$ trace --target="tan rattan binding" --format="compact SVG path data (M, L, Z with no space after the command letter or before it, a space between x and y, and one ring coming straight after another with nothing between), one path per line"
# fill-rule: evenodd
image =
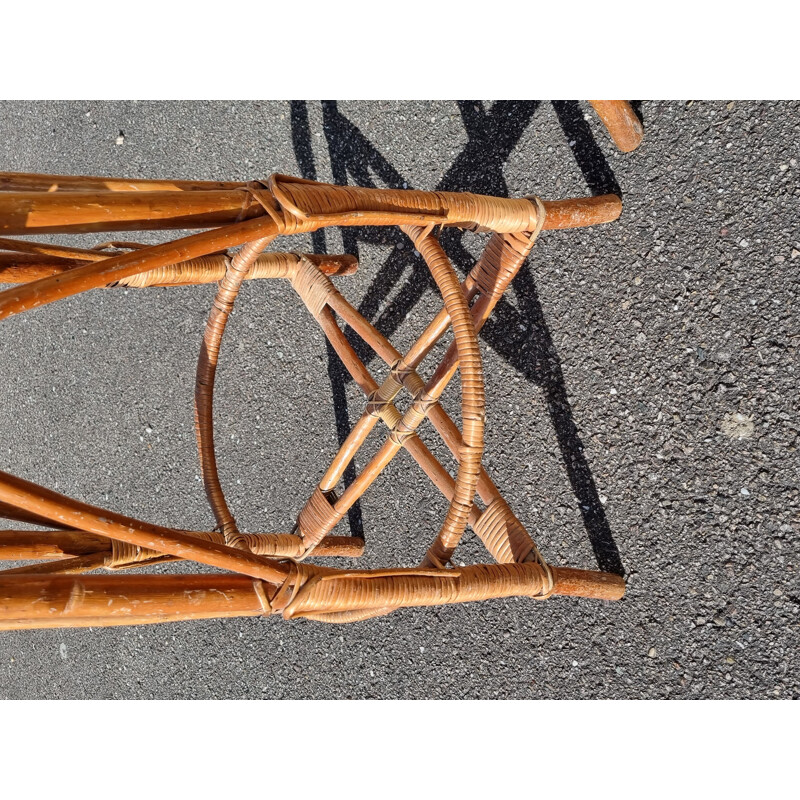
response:
M545 202L535 197L508 199L461 193L341 187L277 175L251 184L176 182L8 174L0 180L0 233L7 236L216 226L177 241L149 247L126 241L103 242L90 250L0 238L0 282L18 284L0 293L0 320L93 288L165 286L218 282L196 369L195 420L202 476L217 529L199 532L168 529L87 505L6 473L0 473L0 514L54 530L0 532L0 559L40 559L35 565L0 572L0 629L135 624L181 619L272 614L331 622L348 622L386 614L400 608L518 596L540 599L558 594L617 600L625 590L618 575L550 566L482 465L486 401L478 334L544 230L598 224L616 219L622 206L616 196ZM212 402L217 362L227 321L243 282L256 279L283 279L289 282L365 395L364 411L299 513L293 532L251 534L240 531L225 497L214 450ZM356 269L353 257L262 252L279 237L334 225L398 225L425 261L442 296L443 307L408 352L401 352L349 303L330 278ZM360 556L364 542L334 533L348 511L401 449L410 453L450 505L426 552L416 554L420 567L373 570L335 569L311 564L309 556ZM437 238L443 226L492 232L482 256L461 282ZM137 566L187 559L229 571L224 575L137 575ZM345 471L373 427L386 426L386 440L364 469L337 495ZM452 555L469 525L496 563L453 568ZM390 369L386 380L377 383L345 336L339 321L356 331ZM459 463L455 476L449 474L420 437L420 426L428 419ZM457 371L461 377L461 431L438 400ZM455 339L427 381L419 372L420 365L449 327ZM411 404L401 413L395 400L406 391ZM101 567L121 575L86 574Z

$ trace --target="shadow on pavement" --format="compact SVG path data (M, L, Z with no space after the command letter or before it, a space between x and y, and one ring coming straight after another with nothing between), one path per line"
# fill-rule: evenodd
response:
M528 380L543 391L564 464L599 569L623 575L624 568L587 461L569 401L559 358L528 265L523 266L513 283L520 310L502 299L480 334L484 342ZM537 101L497 101L487 110L481 102L463 101L458 104L468 141L435 189L439 191L464 191L497 196L509 196L502 168L541 104ZM381 265L357 309L389 338L428 290L437 290L424 261L410 252L406 238L397 228L341 228L345 252L358 256L360 242L394 245L390 255ZM329 153L334 183L376 187L374 175L388 188L406 188L402 175L339 109L335 101L322 102L323 130ZM574 101L555 101L553 107L567 140L576 142L571 150L592 194L621 193L620 188L583 115L582 107ZM291 124L293 144L302 177L317 180L307 102L291 102ZM340 445L350 432L345 386L350 377L328 343L328 366ZM456 267L466 274L475 262L462 244L463 231L444 229L440 241ZM359 503L348 512L352 535L362 537L365 532ZM376 357L349 329L346 334L365 365ZM314 252L326 252L325 231L313 233ZM347 486L356 476L352 462L343 477ZM387 295L395 291L394 301L383 312L378 312Z

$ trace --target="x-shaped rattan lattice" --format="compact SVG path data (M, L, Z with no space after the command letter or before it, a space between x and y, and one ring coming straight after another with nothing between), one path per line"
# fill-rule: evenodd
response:
M66 559L0 572L0 625L7 628L147 623L165 620L272 613L339 622L380 615L404 606L430 605L516 595L540 598L561 594L613 599L621 596L625 585L617 575L549 566L482 466L485 399L477 335L530 252L541 230L589 225L615 220L621 209L618 197L610 196L544 203L537 198L509 199L457 193L367 189L334 186L277 175L255 184L139 181L99 178L6 174L0 184L0 230L7 234L214 227L203 233L152 247L110 241L90 250L1 239L0 280L22 284L0 293L0 319L88 289L121 285L134 287L219 282L198 362L195 401L196 428L203 478L218 528L203 532L168 529L87 505L5 473L0 473L0 515L57 530L0 533L0 556ZM240 533L223 494L214 456L212 402L217 360L225 326L240 287L246 278L288 279L367 398L365 410L300 513L294 531L282 534ZM427 263L445 306L404 355L342 296L328 276L353 270L353 257L262 252L277 236L316 230L331 225L399 225ZM339 570L313 565L304 559L313 555L359 555L361 541L331 535L336 525L401 448L408 451L451 504L443 524L418 569ZM492 233L484 253L461 283L435 235L445 225ZM74 575L103 567L116 571L182 557L230 571L223 575ZM353 457L379 420L389 429L388 439L339 498L333 491ZM449 560L469 523L497 563L453 568ZM336 316L368 343L391 370L379 386L338 325ZM450 475L417 435L417 428L428 418L459 462L455 479ZM461 432L438 400L457 370L461 376L462 399ZM455 339L430 379L423 381L416 368L451 326ZM403 389L411 394L411 404L403 414L393 402ZM224 249L244 245L234 256Z

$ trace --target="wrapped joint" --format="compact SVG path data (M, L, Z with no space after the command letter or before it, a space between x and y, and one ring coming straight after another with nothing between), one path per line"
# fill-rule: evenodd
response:
M321 272L312 262L305 258L301 258L291 278L292 285L312 315L317 319L328 303L329 298L338 292L328 277Z
M534 542L522 524L513 513L503 498L497 497L486 508L474 526L475 531L498 563L524 562L535 548Z
M389 437L392 442L400 447L404 446L406 441L417 435L416 430L405 428L402 421L399 426L391 430Z
M424 390L425 383L413 367L409 365L401 358L396 361L391 365L390 372L391 377L398 385L406 388L414 397Z
M281 611L284 618L291 618L333 613L470 602L494 598L517 596L543 598L552 592L552 582L538 563L475 565L457 569L435 570L406 569L378 570L371 572L330 573L317 568L294 572L272 601L273 610Z
M125 542L117 540L111 540L111 552L104 564L105 568L112 570L119 569L136 564L140 564L162 558L164 554L154 550Z
M383 396L385 384L378 389L374 390L368 396L365 412L371 416L377 417L383 420L389 428L394 428L401 420L401 414L393 403L392 399L388 399Z
M431 408L438 402L437 398L430 394L422 387L405 414L404 419L404 423L411 429L415 429L426 419Z
M297 528L302 538L306 550L313 548L335 527L342 518L344 514L336 510L333 504L336 500L336 494L332 491L324 492L318 485L297 517Z
M471 271L471 276L480 292L491 297L499 297L503 295L532 249L535 239L533 234L521 233L523 234L495 234L490 240L483 254Z

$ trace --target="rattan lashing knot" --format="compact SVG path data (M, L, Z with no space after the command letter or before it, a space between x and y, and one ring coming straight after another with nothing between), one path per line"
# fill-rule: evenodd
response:
M337 498L334 491L324 491L317 485L297 518L297 529L303 540L306 550L313 548L334 528L343 517L343 513L337 511L334 505Z
M325 275L309 260L302 255L291 277L292 286L303 301L314 318L318 318L327 304L330 297L338 292L330 279Z

